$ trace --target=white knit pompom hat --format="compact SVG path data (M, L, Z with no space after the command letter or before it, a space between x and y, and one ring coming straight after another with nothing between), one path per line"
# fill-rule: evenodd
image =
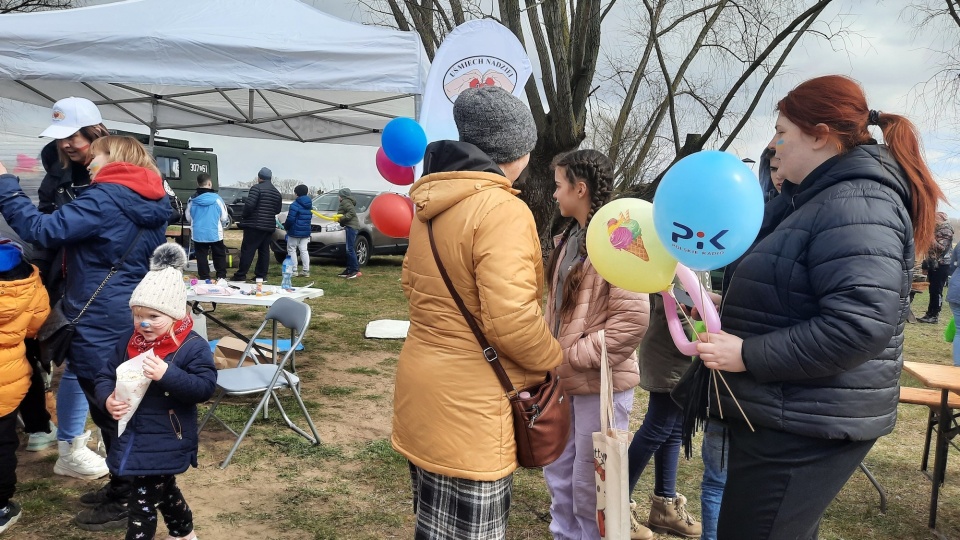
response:
M129 303L129 307L140 306L154 309L171 317L175 320L179 320L185 317L187 289L183 279L183 269L187 262L187 256L182 247L174 243L165 243L156 248L151 257L150 264L150 270L132 293Z

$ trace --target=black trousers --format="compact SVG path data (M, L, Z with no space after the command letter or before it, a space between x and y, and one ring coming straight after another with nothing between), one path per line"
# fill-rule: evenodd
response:
M213 262L217 279L226 278L227 270L226 248L222 240L215 242L208 243L202 242L194 242L196 255L198 278L202 280L210 279L210 271L208 261L208 255L212 250Z
M274 231L249 229L244 229L238 269L234 277L238 280L246 279L246 275L253 261L254 255L257 255L257 261L254 278L266 278L269 269L270 259L270 248L269 250L270 239Z
M95 382L91 379L77 377L78 382L88 401L91 418L100 430L108 455L111 448L118 441L118 422L108 413L98 405L95 395ZM111 473L107 493L107 498L116 502L126 503L132 489L132 478L118 476Z
M0 508L5 507L15 493L17 480L16 474L17 462L16 452L19 446L19 437L17 431L17 411L15 410L8 414L0 417Z
M161 512L171 536L182 537L189 535L193 530L192 512L184 499L173 475L160 475L156 476L133 476L133 489L128 500L129 516L125 540L153 539L158 527L157 510Z
M29 433L50 433L50 415L46 408L46 387L41 368L36 363L31 361L33 372L31 376L29 389L20 406L20 414L24 424L24 432ZM31 359L39 356L39 346L37 341L29 338L25 342L28 352L27 357ZM32 355L36 348L36 356Z
M720 510L717 540L816 540L820 521L825 510L856 469L877 440L853 441L812 438L759 427L753 433L742 422L729 425L730 445L727 481Z
M929 303L925 316L930 317L939 316L942 307L943 295L943 290L947 283L950 274L949 269L949 265L943 264L939 264L936 270L933 270L928 273L929 285Z

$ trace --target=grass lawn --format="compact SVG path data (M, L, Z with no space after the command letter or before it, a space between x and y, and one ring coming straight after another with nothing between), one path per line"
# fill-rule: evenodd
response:
M284 539L347 539L412 538L412 519L407 464L389 445L394 372L402 341L365 340L362 333L367 321L386 318L405 319L408 314L400 283L400 257L376 257L357 280L335 278L342 266L315 260L309 278L294 278L294 286L314 281L327 295L309 302L313 309L311 331L296 364L304 382L303 394L324 443L312 447L272 417L257 422L226 471L217 467L232 443L230 434L214 423L201 434L200 465L178 479L193 512L199 536L206 540L255 538ZM827 512L820 534L821 539L935 538L926 526L931 483L918 471L927 409L902 404L896 431L880 440L865 460L887 491L890 503L886 515L879 512L877 493L860 472L856 473ZM81 539L120 538L121 533L86 533L69 522L80 509L77 499L82 492L98 487L102 482L69 479L51 474L57 451L26 453L21 445L18 501L24 506L24 518L7 534L19 539ZM548 539L549 501L540 470L525 470L517 473L508 539ZM941 325L907 325L905 355L908 360L949 364L950 348L941 338L946 319ZM953 455L941 495L939 528L946 537L960 537L960 457ZM699 516L699 480L703 467L698 457L681 463L678 489L690 499L690 511ZM263 318L263 308L221 306L216 310L228 323L251 333ZM234 401L220 407L225 419L238 430L247 416L248 402ZM643 475L635 497L646 507L646 494L653 491L651 469ZM645 392L637 391L631 427L639 427L646 404ZM268 282L279 283L279 265L273 262ZM209 337L220 337L224 332L210 322ZM927 296L919 295L915 311L922 314ZM915 387L918 383L905 374L901 383ZM167 532L161 526L157 536L162 539ZM234 231L229 242L238 244Z

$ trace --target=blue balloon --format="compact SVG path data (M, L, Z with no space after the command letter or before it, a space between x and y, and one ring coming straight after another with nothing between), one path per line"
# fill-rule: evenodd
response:
M749 249L756 238L762 222L764 205L762 190L757 178L749 167L732 154L719 151L702 151L681 159L668 170L657 189L653 203L654 226L661 241L671 255L684 265L694 270L703 271L721 268L734 261Z
M427 144L427 137L422 127L414 119L402 117L390 121L383 130L381 138L381 145L385 153L390 160L400 166L413 166L422 161Z

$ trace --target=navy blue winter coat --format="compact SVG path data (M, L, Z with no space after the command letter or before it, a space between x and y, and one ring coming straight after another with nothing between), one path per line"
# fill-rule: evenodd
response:
M183 473L190 466L197 466L198 439L197 404L209 400L216 388L217 372L208 342L192 331L176 351L166 356L168 367L161 380L151 382L143 399L119 439L111 446L107 459L108 468L114 475L166 475ZM128 359L127 344L134 331L130 323L115 351L96 379L96 397L98 406L106 412L105 401L116 389L116 368Z
M94 380L107 359L104 351L111 351L120 337L133 323L128 303L131 293L148 271L149 259L154 249L165 241L165 232L171 206L157 174L126 163L109 163L99 173L96 182L73 201L50 214L42 214L20 189L17 176L0 174L0 212L11 226L25 241L49 249L66 248L66 278L63 305L65 315L71 319L76 317L142 229L143 233L132 248L125 262L109 280L79 321L68 359L72 370L80 377Z
M819 166L798 187L785 183L782 195L790 201L779 224L745 256L734 272L723 302L721 322L725 331L743 338L742 356L747 372L723 374L753 424L800 435L829 439L870 440L891 432L896 421L903 338L914 259L913 229L909 214L910 188L903 171L884 146L864 144ZM739 422L739 412L722 384L719 390L726 419Z
M306 238L311 236L312 208L312 199L306 195L296 197L296 200L290 204L287 217L284 226L289 237L302 238Z

